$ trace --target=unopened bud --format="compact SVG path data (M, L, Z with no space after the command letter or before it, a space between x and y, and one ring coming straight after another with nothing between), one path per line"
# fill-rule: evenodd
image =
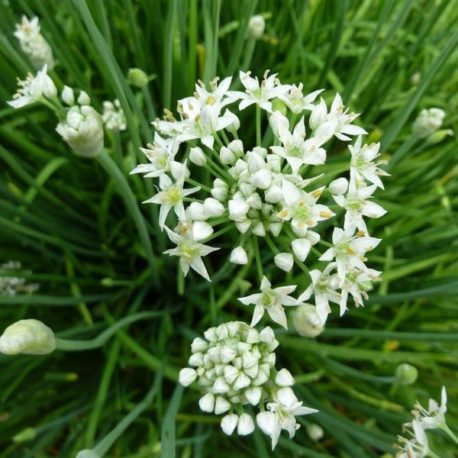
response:
M138 68L131 68L128 72L128 83L136 87L141 88L147 85L149 81L149 78L147 74L142 70Z
M259 15L255 15L250 18L248 26L250 34L252 38L256 39L260 38L263 34L265 29L265 21L263 17Z
M293 315L293 323L296 330L300 335L307 337L315 337L322 333L324 329L324 325L320 319L315 306L306 304L301 306L297 307Z
M43 355L48 354L54 351L56 347L54 332L50 328L40 321L33 319L27 319L18 321L6 328L3 334L0 338L0 352L9 355L23 354L36 355Z
M407 363L403 363L398 366L395 373L398 383L405 385L409 385L414 383L417 379L418 373L417 369L413 366Z

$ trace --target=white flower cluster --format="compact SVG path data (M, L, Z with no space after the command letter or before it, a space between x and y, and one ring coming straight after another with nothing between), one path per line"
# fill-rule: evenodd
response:
M39 285L34 283L27 283L25 278L23 278L24 273L28 274L31 272L24 272L21 268L21 263L16 261L9 261L1 265L0 266L0 296L14 296L17 294L31 294L35 292L39 289Z
M17 109L35 103L41 103L52 109L60 121L55 129L72 149L76 155L87 157L93 157L101 153L104 145L104 137L102 116L90 105L91 101L86 91L81 91L76 101L73 89L65 85L59 99L56 85L47 73L47 64L34 76L29 74L26 80L18 80L18 91L8 103L12 107Z
M395 458L422 458L428 456L437 456L430 451L426 430L441 429L446 433L458 444L458 439L451 431L446 424L445 415L447 411L447 395L445 387L442 387L441 394L441 404L439 405L434 399L430 399L428 405L428 409L424 408L417 402L412 412L414 419L410 422L403 425L408 437L398 436L399 443L395 446L400 449Z
M256 422L261 430L272 438L272 449L276 446L281 430L287 430L291 438L299 427L294 417L316 412L316 410L304 406L297 399L291 387L295 383L293 378L287 369L275 370L276 357L274 351L279 344L270 326L259 332L254 328L243 322L234 321L210 328L204 334L205 339L195 338L191 346L192 353L188 363L193 367L181 369L179 380L186 387L195 381L205 393L198 402L201 410L219 415L224 414L220 424L222 429L228 436L236 430L239 435L249 435L255 430L255 422L252 416L244 410L245 406L259 407L260 411L256 416Z
M19 41L22 50L30 59L33 65L37 70L42 68L45 64L51 70L54 66L53 52L49 44L40 32L39 18L35 17L30 20L25 16L22 16L21 22L16 25L16 30L14 34Z
M319 316L323 324L330 311L329 302L339 303L341 314L346 310L348 296L352 296L357 306L362 305L367 291L380 273L365 266L366 254L380 242L367 234L366 218L380 218L386 211L370 199L377 188L383 188L380 176L387 175L379 166L379 144L362 145L362 136L367 132L352 123L358 116L345 110L340 96L336 95L329 109L323 99L314 104L321 90L304 95L302 85L281 84L277 76L266 73L261 81L241 71L240 79L245 91L230 91L231 78L216 79L207 87L202 83L197 84L195 95L178 101L179 121L168 110L164 119L153 122L156 129L154 142L142 150L150 163L138 165L132 172L158 179L158 191L148 202L160 205L160 227L165 229L176 248L165 252L178 257L185 275L192 268L209 281L209 277L202 258L218 248L205 245L206 241L216 238L215 227L232 225L239 234L239 241L228 259L233 263L246 264L257 247L257 238L264 238L273 252L275 264L284 271L290 271L295 264L302 267L311 251L326 264L323 270L311 270L311 285L295 303L281 305L297 305L314 296ZM333 138L347 142L357 135L356 142L348 147L351 157L348 166L349 176L335 179L335 174L313 173L313 167L325 164L327 154L324 146ZM256 121L240 130L240 118L227 107L237 102L239 112L252 105L256 105ZM341 227L335 227L331 243L322 240L318 231L321 222L334 218L336 222L343 212ZM238 131L246 132L252 125L256 133L256 144L250 148L247 139L240 139ZM328 248L323 253L317 250L318 243ZM329 206L342 209L335 213ZM168 217L172 209L176 218Z
M445 111L439 108L432 108L428 109L423 109L415 120L412 126L412 132L414 136L420 139L426 138L431 135L435 132L442 126L445 115Z
M101 153L104 145L103 123L101 115L95 109L90 106L91 101L89 96L85 91L81 91L76 103L73 89L65 85L61 95L63 102L70 107L65 113L65 118L57 125L56 130L69 145L77 155L84 157L92 157Z
M108 101L103 102L103 112L102 116L104 124L107 130L117 132L126 130L126 120L124 112L121 108L119 100L115 98L114 102Z

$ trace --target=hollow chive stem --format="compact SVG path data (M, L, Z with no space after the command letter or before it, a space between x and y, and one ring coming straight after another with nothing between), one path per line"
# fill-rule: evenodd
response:
M137 201L125 177L117 165L105 151L96 157L96 158L100 164L117 185L123 199L126 207L133 220L136 227L142 243L145 250L146 256L151 267L155 268L157 263L154 255L152 249L151 241L149 237L145 221L139 209Z
M91 350L103 346L119 329L139 320L155 318L163 315L165 313L161 311L162 312L142 312L123 318L108 328L96 337L85 341L81 340L72 340L56 338L56 349L64 351L82 351Z

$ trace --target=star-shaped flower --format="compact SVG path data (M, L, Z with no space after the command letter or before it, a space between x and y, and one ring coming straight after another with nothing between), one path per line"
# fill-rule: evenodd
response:
M184 231L184 235L179 234L165 227L167 233L171 241L177 245L175 249L168 249L163 253L173 256L178 256L180 259L180 264L185 276L188 274L190 267L208 281L211 281L206 268L202 260L203 257L219 249L202 244L195 240L192 235L193 231Z
M245 305L255 305L251 326L255 326L261 319L266 311L274 322L275 322L287 329L287 324L286 315L283 306L295 306L300 305L298 301L289 295L296 290L297 285L292 285L280 287L273 289L272 290L270 281L264 276L261 282L260 293L250 295L238 299Z
M267 435L271 437L272 443L272 451L276 446L282 429L288 431L290 439L294 436L296 431L301 426L296 423L296 416L317 413L316 409L303 406L302 402L298 401L291 388L286 387L279 389L276 393L276 401L267 404L268 411L260 412L256 418L257 423L261 430Z

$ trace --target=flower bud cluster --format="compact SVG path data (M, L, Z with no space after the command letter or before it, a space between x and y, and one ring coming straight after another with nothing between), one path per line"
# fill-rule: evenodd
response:
M27 283L26 280L23 276L25 274L30 274L31 272L21 270L21 263L17 261L9 261L1 265L0 266L0 296L14 296L17 294L31 294L39 289L39 285L34 283Z
M439 108L431 108L429 109L423 109L415 120L412 126L412 132L414 136L421 139L428 137L437 131L442 125L445 115L445 111Z
M56 130L59 134L68 144L73 150L75 154L84 157L94 157L102 152L104 142L103 125L102 117L95 109L90 106L91 101L88 95L85 91L80 91L76 104L74 92L70 87L65 86L62 92L61 97L63 102L70 107L66 112L65 117L57 126Z
M42 68L45 64L50 71L54 66L53 52L49 44L40 32L39 18L35 17L30 20L25 16L22 16L21 22L16 25L16 30L14 34L19 41L22 50L30 59L33 65L37 70Z
M119 100L115 98L114 102L108 101L103 102L103 112L102 116L104 124L107 130L117 132L126 130L126 120L124 112L121 108Z
M84 157L94 157L102 152L104 144L103 117L90 105L91 101L86 91L80 91L76 99L74 90L68 86L64 86L59 100L56 86L47 73L47 64L35 76L29 75L26 80L18 81L18 91L8 103L12 108L20 108L37 102L42 103L54 110L60 121L56 128L57 132L72 149L76 155ZM111 128L117 127L120 131L125 125L122 121L122 111L111 112L108 123Z
M229 435L236 430L239 435L251 434L255 428L255 420L244 408L249 405L262 409L255 418L261 430L272 437L274 447L281 429L288 429L290 433L298 427L293 416L314 412L314 410L303 407L294 395L291 386L295 383L292 376L285 368L279 371L275 369L275 350L278 343L271 328L267 327L259 332L254 328L243 322L234 321L210 328L204 333L204 338L195 338L191 345L192 354L188 362L191 367L182 369L179 378L182 385L187 386L196 381L204 394L200 399L199 406L205 412L213 412L217 415L225 414L221 421L222 430ZM269 410L269 415L263 415L265 404Z

